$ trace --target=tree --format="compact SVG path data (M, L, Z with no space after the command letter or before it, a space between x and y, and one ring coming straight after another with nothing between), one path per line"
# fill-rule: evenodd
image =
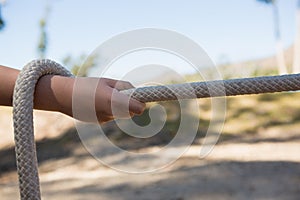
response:
M50 12L50 8L51 7L47 6L45 12L45 16L41 19L39 23L40 31L40 36L38 44L38 51L40 58L45 58L47 49L48 41L48 37L46 28L47 28L48 17Z
M276 42L276 55L278 67L278 70L279 74L286 74L287 72L287 68L285 63L284 52L282 46L280 30L279 25L279 14L278 10L277 1L275 0L257 0L257 1L272 5L273 12L274 30L274 34Z
M77 76L81 76L85 77L88 76L89 70L94 67L96 66L96 56L87 56L84 54L82 54L82 55L76 58L72 58L72 56L66 56L63 60L63 64L70 67L71 69L72 74L76 75Z
M1 11L3 4L4 6L5 1L3 0L1 1L0 2L0 31L3 30L3 29L5 25L5 23L2 17L2 15Z
M297 4L296 21L296 35L294 47L294 51L293 68L293 73L300 73L300 0L298 0Z
M47 48L47 33L45 29L46 29L46 20L42 19L41 19L39 24L41 32L40 35L39 43L38 44L38 50L40 57L41 58L45 58L45 56Z

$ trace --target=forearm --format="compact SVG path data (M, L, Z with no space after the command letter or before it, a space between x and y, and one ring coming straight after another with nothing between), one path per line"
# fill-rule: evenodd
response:
M35 89L34 100L34 108L37 109L51 111L58 111L68 115L72 116L72 94L73 90L74 78L66 77L55 75L46 75L42 77L41 77L38 82Z
M124 94L117 92L120 90L128 89L133 87L129 82L103 78L95 78L79 77L77 79L80 85L80 89L77 88L76 98L80 98L81 102L80 106L83 111L90 109L90 101L86 101L86 98L94 98L96 115L99 122L105 122L116 118L122 118L132 116L135 114L141 114L145 108L145 104L137 101ZM37 109L51 111L58 111L73 117L72 108L72 104L73 90L75 79L70 77L66 77L54 75L46 75L39 79L36 86L34 96L34 108ZM8 106L12 106L12 100L15 83L19 73L19 71L11 68L0 66L0 105ZM85 118L85 111L82 116L76 116L77 119L85 121L95 121ZM115 111L118 111L117 117L112 114L112 107L115 107ZM96 91L92 91L89 89L96 87ZM113 93L116 95L112 98Z
M46 75L46 76L41 77L36 86L34 98L34 108L37 109L52 111L56 111L67 112L66 109L68 107L72 104L71 102L72 82L71 78L61 77L63 76ZM7 106L12 106L12 100L15 83L19 73L19 70L13 69L8 67L0 66L0 105ZM72 113L67 113L70 115Z
M19 73L19 70L14 69L2 66L0 66L0 105L7 106L11 106L12 104L12 99L15 82Z

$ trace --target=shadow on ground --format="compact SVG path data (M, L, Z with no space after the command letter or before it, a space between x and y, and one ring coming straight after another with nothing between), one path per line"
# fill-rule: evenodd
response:
M138 175L115 172L98 164L90 167L81 164L94 159L85 150L82 145L75 129L71 129L57 138L44 140L37 142L37 148L39 164L42 165L42 192L43 198L53 200L65 199L67 195L69 200L84 199L95 199L106 200L110 199L129 200L154 200L158 199L171 200L225 199L271 199L278 200L285 199L298 200L300 195L300 163L289 161L249 161L207 160L200 160L196 157L182 157L171 166L173 170L150 174L144 174ZM226 136L220 143L225 142L255 144L262 142L266 142L270 143L276 147L276 144L283 142L299 141L299 135L291 135L292 136L281 138L261 138L253 137L253 139L246 138L239 136ZM10 172L15 171L15 159L14 148L0 150L0 178ZM7 179L0 184L0 195L4 196L7 200L18 198L18 189L16 176L11 179ZM148 142L142 145L164 145L164 142L158 144L156 139L151 142ZM47 174L56 176L48 179ZM82 150L78 154L78 149ZM167 140L158 140L159 141L169 141Z
M36 142L38 161L40 165L47 161L56 160L73 156L79 157L80 156L85 157L90 156L83 146L79 137L76 129L73 127L58 137L50 139L44 139ZM174 138L167 133L161 132L152 137L146 139L144 138L134 138L123 133L117 130L114 123L111 123L104 127L107 135L116 145L125 150L137 150L153 146L165 146ZM290 136L280 137L272 137L262 138L258 136L250 134L239 135L233 134L222 134L219 139L218 144L229 143L239 143L250 144L263 143L267 142L270 143L291 142L300 141L300 134L287 134ZM4 149L0 149L0 156L1 160L0 165L0 177L7 172L16 170L15 151L14 147ZM94 138L97 133L93 133L92 129L87 136L90 140L94 140ZM203 137L203 134L198 134L194 144L201 145L198 139ZM81 153L76 155L73 154L78 148L81 149Z
M78 147L81 143L75 128L71 128L59 137L51 139L44 139L40 141L36 142L37 154L39 164L40 164L48 160L64 158L72 155L73 150ZM10 148L0 150L0 156L1 160L0 165L0 177L5 173L7 172L16 170L15 148L14 147L10 147Z
M104 178L96 178L88 181L83 180L75 186L81 180L72 179L61 181L53 181L42 184L44 188L55 188L55 185L69 184L74 186L61 190L45 191L44 195L49 199L59 199L65 195L72 199L78 199L82 198L89 199L96 199L143 200L158 199L173 200L220 199L291 199L298 199L300 195L300 167L299 163L289 162L219 162L211 163L200 166L197 160L183 160L176 164L182 165L178 169L165 173L137 175L122 174L118 177ZM189 162L191 166L184 166L184 162Z

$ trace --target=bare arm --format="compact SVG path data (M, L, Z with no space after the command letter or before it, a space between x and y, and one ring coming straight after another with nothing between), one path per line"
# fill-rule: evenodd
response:
M11 106L12 104L12 99L13 91L16 79L19 73L19 71L11 68L5 67L0 65L0 105Z
M72 99L74 83L75 79L74 78L51 75L46 75L39 80L36 86L34 101L34 105L35 109L38 109L50 111L58 111L73 117L72 108ZM111 108L112 95L113 91L130 88L133 86L130 83L111 79L100 78L102 79L94 78L79 78L82 85L88 85L93 82L97 81L97 87L95 97L95 103L97 116L99 122L105 122L114 119ZM12 106L12 99L15 82L19 73L19 70L13 69L8 67L0 66L0 105L8 106ZM127 109L127 101L129 101L129 112L132 117L135 114L141 114L145 108L145 104L130 98L120 93L117 93L116 104L121 107L117 110ZM84 90L81 95L85 95ZM84 110L84 104L82 104ZM79 120L85 120L84 118Z

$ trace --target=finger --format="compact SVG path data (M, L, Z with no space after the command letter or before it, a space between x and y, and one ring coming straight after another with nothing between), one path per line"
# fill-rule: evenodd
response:
M129 112L131 112L135 114L142 114L145 108L145 103L140 102L134 99L133 99L126 95L121 93L116 90L113 91L112 100L112 106L116 108L114 109L118 109L119 112L122 113L126 112L128 116Z
M111 79L105 79L105 81L107 84L108 85L111 87L116 89L120 91L120 90L124 90L132 88L134 88L134 87L130 82L126 81Z
M126 81L118 81L116 85L115 86L116 89L120 91L120 90L124 90L134 88L134 87L130 82Z
M120 119L126 119L134 117L136 114L135 114L131 112L127 113L129 112L125 112L121 113L119 110L118 113L114 113L114 117L113 117L109 120Z
M109 117L105 116L107 117L102 117L98 118L100 124L101 124L114 120L114 118L113 117Z
M132 112L130 112L130 117L133 117L135 114Z
M135 114L140 115L144 112L146 105L145 103L141 102L138 101L132 98L130 98L129 104L129 108L130 112L133 112Z

